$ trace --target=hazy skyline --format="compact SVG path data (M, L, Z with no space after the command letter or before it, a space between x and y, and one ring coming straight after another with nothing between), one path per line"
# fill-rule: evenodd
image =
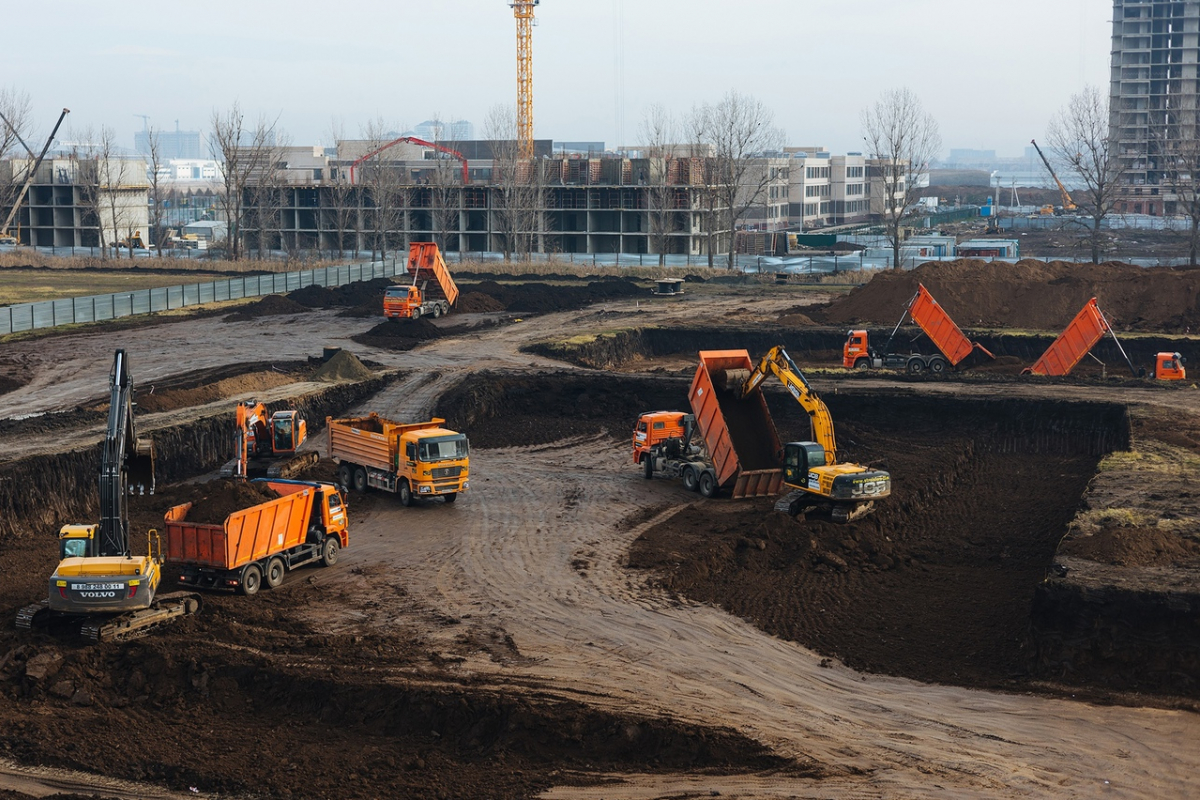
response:
M726 0L546 0L537 7L533 44L535 137L562 140L603 140L608 146L635 144L647 109L657 102L678 116L733 89L754 96L771 108L790 145L824 145L834 152L861 151L860 112L888 89L908 86L939 122L945 148L995 149L999 156L1019 156L1073 94L1090 84L1107 93L1112 5L1104 0L1009 0L1001 5L949 0L841 0L764 0L733 5ZM130 148L146 114L154 128L209 131L212 112L239 103L251 124L263 115L298 145L331 145L333 124L355 139L369 120L382 119L391 129L404 130L432 117L470 120L481 138L488 109L515 103L515 23L507 0L448 0L433 2L354 0L335 5L302 0L284 3L211 1L193 6L124 0L105 4L65 0L52 8L26 3L7 9L5 28L10 32L0 56L0 86L29 93L34 105L34 140L42 143L63 107L72 109L58 139L87 128L112 127L121 146Z

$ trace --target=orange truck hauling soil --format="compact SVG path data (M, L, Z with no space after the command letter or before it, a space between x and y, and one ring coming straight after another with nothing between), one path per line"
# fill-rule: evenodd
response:
M256 595L264 581L269 588L278 587L287 571L316 561L328 567L336 563L341 549L348 545L348 515L341 496L335 485L325 483L277 480L264 482L281 497L230 514L221 525L187 522L191 502L173 507L165 514L166 562L181 566L180 583L191 586L237 590L246 595Z
M442 497L448 503L455 502L459 493L467 490L469 483L469 447L466 435L441 427L446 420L440 418L418 423L397 423L373 413L366 417L339 419L327 418L328 456L338 463L338 476L341 483L360 492L373 488L396 493L402 505L409 506L418 498Z
M1134 367L1098 305L1097 298L1092 297L1032 367L1027 368L1023 373L1050 376L1064 376L1069 374L1103 337L1107 333L1111 334L1132 373L1139 378L1144 373ZM1178 352L1161 352L1156 354L1154 378L1165 380L1182 380L1186 378L1186 371L1183 366L1185 360Z
M734 499L776 495L783 483L782 445L760 388L741 400L725 389L724 373L728 370L752 370L754 366L746 350L700 351L700 361L689 389L690 415L675 411L648 412L640 415L633 434L633 462L641 465L648 479L657 473L667 477L682 477L685 487L709 498L726 489ZM702 445L693 442L693 431L698 432Z
M971 342L924 286L919 284L917 293L910 301L881 351L876 351L869 345L867 330L851 330L843 349L843 366L848 369L893 368L904 369L911 374L931 373L937 375L952 369L966 369L980 358L994 359L994 355L980 344ZM939 353L930 355L918 353L899 354L891 352L891 344L904 320L910 316L937 349Z
M426 315L436 318L448 313L457 302L459 291L436 244L431 242L412 242L406 267L412 282L407 285L394 285L386 289L383 304L385 318L395 321L406 318L416 319Z

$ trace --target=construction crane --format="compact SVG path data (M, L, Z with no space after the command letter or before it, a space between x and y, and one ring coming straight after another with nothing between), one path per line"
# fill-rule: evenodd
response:
M8 215L0 229L0 243L17 243L16 238L9 235L9 228L17 214L21 203L24 199L45 156L52 144L55 136L65 116L69 113L69 109L64 108L57 122L46 141L42 150L27 173L26 179L14 201Z
M525 160L532 159L534 154L533 133L533 117L532 34L532 27L534 23L534 10L541 0L514 0L508 4L512 7L516 21L517 35L517 134L520 157Z
M1050 173L1051 177L1055 180L1063 201L1063 211L1074 211L1078 208L1073 201L1063 183L1059 180L1050 163L1035 141L1031 139L1032 144Z
M350 184L356 183L355 174L357 167L367 160L400 143L409 143L424 147L428 147L456 158L461 164L462 180L464 185L469 183L468 160L458 151L414 137L404 136L391 141L371 151L351 163L350 170Z
M144 127L144 131L148 132L148 122L150 118L148 115L138 114L133 114L133 116L143 119Z

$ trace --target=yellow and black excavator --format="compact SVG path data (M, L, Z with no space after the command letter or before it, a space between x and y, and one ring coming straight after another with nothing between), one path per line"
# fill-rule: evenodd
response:
M725 377L726 389L737 392L743 398L751 394L769 374L774 374L809 415L814 440L784 443L784 484L796 490L777 501L776 508L794 516L812 507L827 510L834 522L848 522L870 513L874 508L874 501L890 496L891 478L889 472L851 463L838 463L833 422L828 409L782 346L775 346L761 359L754 370L727 370Z
M154 493L154 450L152 441L136 437L133 415L133 386L124 349L117 349L110 378L111 392L106 436L102 452L99 482L100 516L98 524L66 524L60 530L60 562L49 581L48 599L19 610L16 627L27 630L65 623L92 641L111 641L135 638L174 618L195 613L200 607L200 596L186 592L158 595L163 560L156 530L148 531L147 555L136 556L131 553L127 499L133 494Z
M1062 199L1062 204L1061 211L1064 213L1072 213L1077 211L1077 207L1066 188L1053 169L1049 161L1035 141L1031 139L1031 143L1042 160L1047 169L1057 185ZM1041 213L1045 212L1044 206Z
M263 403L252 400L237 404L234 448L236 456L221 468L220 476L243 479L254 477L287 478L295 476L319 460L318 451L297 452L307 439L307 424L297 409L286 409L270 414Z

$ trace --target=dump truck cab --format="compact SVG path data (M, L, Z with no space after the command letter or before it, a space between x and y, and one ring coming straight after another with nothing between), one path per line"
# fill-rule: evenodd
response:
M847 335L847 339L843 348L843 366L848 369L868 366L870 357L868 342L868 332L864 330L850 330Z
M1186 360L1179 352L1161 352L1156 355L1155 370L1155 378L1162 380L1186 380L1186 371L1184 367Z
M403 461L399 472L407 477L411 492L418 497L430 497L444 494L453 495L463 488L468 469L469 446L466 435L444 428L434 427L402 433L400 440Z
M640 414L633 435L633 464L640 464L655 447L670 439L683 439L688 433L686 423L687 413L676 411L656 411Z
M383 302L384 316L389 319L412 318L414 309L420 307L422 302L420 288L414 285L394 285L386 288Z

